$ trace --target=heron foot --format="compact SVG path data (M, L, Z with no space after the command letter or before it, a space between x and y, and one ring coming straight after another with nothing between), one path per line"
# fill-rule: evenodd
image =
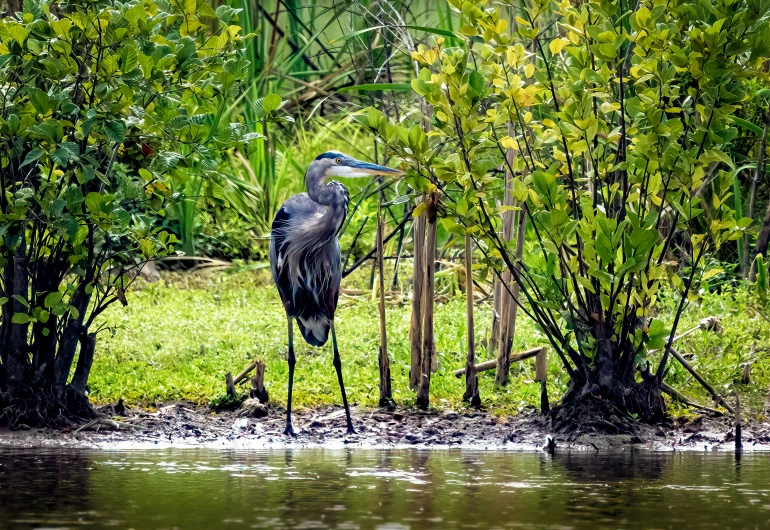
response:
M287 423L284 431L283 434L295 438L298 436L295 432L291 423Z
M352 434L357 434L357 433L352 424L348 424L347 429L347 434L354 435Z

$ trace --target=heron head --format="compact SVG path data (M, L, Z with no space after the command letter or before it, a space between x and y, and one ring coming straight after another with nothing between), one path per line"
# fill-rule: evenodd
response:
M377 175L382 176L400 176L406 174L402 171L371 163L358 160L348 155L335 151L329 151L318 156L311 164L311 168L316 171L322 174L324 178L337 177L347 178L364 177ZM317 170L312 166L317 166Z

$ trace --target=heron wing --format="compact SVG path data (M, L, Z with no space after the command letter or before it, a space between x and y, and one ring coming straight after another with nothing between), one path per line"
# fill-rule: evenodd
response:
M271 269L283 303L289 315L297 318L301 333L308 343L315 346L321 346L326 342L337 303L341 278L339 242L335 236L338 226L331 227L332 233L326 234L321 223L327 209L313 201L304 192L287 200L279 211L273 223L270 250Z

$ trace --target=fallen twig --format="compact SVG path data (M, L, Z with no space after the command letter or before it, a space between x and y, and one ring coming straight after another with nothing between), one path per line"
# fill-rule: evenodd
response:
M665 383L661 383L661 390L676 400L684 404L697 409L706 411L721 416L724 414L719 410L704 406L697 403L683 394L679 391L670 386Z
M718 394L712 386L699 374L695 370L683 356L673 348L669 348L671 355L680 362L685 369L709 392L717 405L721 405L733 414L735 414L735 410L726 402L722 396Z
M512 354L510 357L510 363L518 362L535 356L546 348L542 347L538 347L516 354ZM476 372L484 371L497 368L497 360L489 360L475 365ZM454 371L453 374L459 378L465 374L465 367Z
M90 430L94 429L98 431L100 426L108 427L115 430L128 429L141 430L143 427L124 422L119 422L106 418L98 418L89 422L76 430L75 432L79 432L83 430Z

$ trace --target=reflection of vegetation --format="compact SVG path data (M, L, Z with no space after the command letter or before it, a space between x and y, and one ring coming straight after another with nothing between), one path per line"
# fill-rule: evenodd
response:
M9 471L0 475L4 497L0 512L3 521L20 528L29 525L103 524L106 517L113 526L140 528L192 527L197 528L457 528L471 524L481 528L521 527L526 528L597 528L597 519L622 528L659 528L684 518L695 527L763 527L767 512L761 501L770 462L760 456L744 455L744 465L737 469L731 454L614 452L558 454L554 457L533 453L410 450L346 450L220 451L189 449L117 452L16 452L0 455L0 465ZM683 509L697 497L698 510Z
M152 284L128 294L130 305L107 313L107 324L119 327L115 336L102 334L91 386L92 398L99 403L116 401L121 397L132 403L151 404L166 400L189 399L202 404L223 393L225 372L236 372L259 356L267 362L266 378L271 397L280 403L286 396L286 370L283 313L277 294L265 274L212 275L173 275L170 283ZM684 338L679 348L716 387L731 383L740 377L741 363L747 360L747 337L754 337L760 345L770 343L770 326L752 310L754 297L739 289L730 298L706 294L702 306L693 306L684 313L682 326L690 327L709 314L723 314L723 333L699 332ZM376 303L368 297L342 297L339 313L339 336L343 367L351 401L365 405L377 405L377 356L379 340ZM459 407L464 383L449 372L464 365L464 300L458 297L437 306L436 332L441 369L432 380L434 402ZM295 400L301 406L340 403L330 349L315 349L303 344L298 349L298 363L304 367L296 373ZM513 414L525 407L539 405L539 386L532 383L534 365L525 362L512 366L512 382L506 389L494 391L494 372L480 374L481 389L490 408L500 414ZM393 356L392 366L395 401L407 402L412 394L407 388L410 350L407 333L409 326L409 303L407 299L388 306L389 348ZM744 403L751 415L763 411L763 393L770 383L766 349L760 347ZM707 404L709 398L680 366L673 365L667 381ZM522 320L513 348L521 350L546 341L529 320ZM491 309L483 303L478 309L477 342L483 342L490 329ZM567 379L553 362L549 374L549 394L558 395L566 389ZM660 316L665 319L674 309L677 298L666 296ZM364 273L347 279L342 286L357 287L369 281ZM480 348L482 361L488 355Z

